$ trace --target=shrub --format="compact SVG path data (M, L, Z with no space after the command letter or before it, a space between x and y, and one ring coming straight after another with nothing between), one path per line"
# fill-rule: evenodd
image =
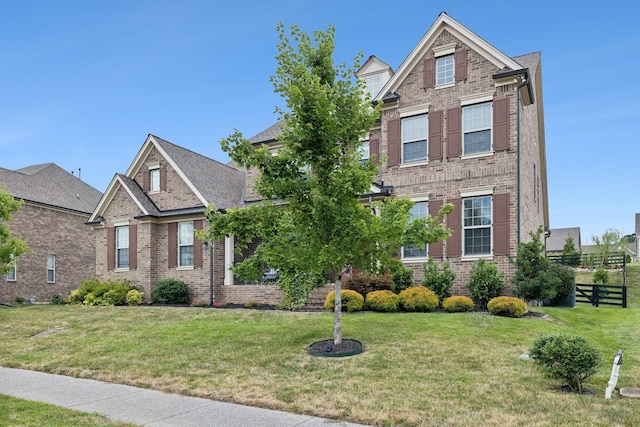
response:
M498 270L496 265L492 263L487 263L485 259L479 259L473 263L469 281L465 283L470 292L471 299L482 309L487 308L487 304L491 299L501 295L505 285L502 274Z
M529 353L536 365L549 377L565 381L573 392L582 393L584 381L595 373L602 362L602 358L596 347L588 342L582 337L562 334L544 335L535 340Z
M394 312L398 311L399 307L399 295L395 294L390 290L380 290L367 293L365 301L365 306L369 309L373 311L382 312Z
M64 300L60 293L57 293L53 295L51 300L51 304L56 305L61 305L65 304Z
M596 284L600 284L604 285L608 283L608 278L609 280L608 272L601 267L594 272L592 279L593 277L593 282Z
M404 290L398 295L399 299L400 305L404 311L417 312L425 312L432 311L439 307L439 301L437 295L432 291L423 286L413 286Z
M527 311L526 305L520 298L505 296L501 296L492 299L488 302L487 307L490 313L494 315L519 318L523 316Z
M450 313L457 312L468 312L473 310L474 306L473 301L469 298L465 296L451 296L443 301L442 306L444 310Z
M353 312L362 310L364 305L364 297L359 293L353 290L347 289L342 289L340 294L342 302L342 311ZM332 311L335 309L335 290L329 292L325 300L325 309Z
M188 285L180 280L172 279L163 279L155 282L152 294L152 300L154 303L167 304L180 304L189 303L189 292Z
M387 276L372 276L362 273L355 273L346 277L343 282L343 288L346 289L353 290L364 296L370 292L381 290L391 290L393 286L392 280Z
M552 274L559 278L559 283L556 289L556 295L553 299L551 304L555 305L560 304L566 298L574 294L575 290L575 272L573 269L563 265L557 264L551 264L551 270Z
M447 298L451 296L450 289L456 276L454 272L450 270L450 264L447 260L443 263L441 272L439 271L438 264L433 258L428 258L427 262L423 264L423 268L424 276L422 280L422 285L431 290L436 294L439 300L440 304Z
M392 274L391 279L393 283L392 287L392 291L397 294L411 286L413 286L413 269L407 268L402 265L399 269Z
M281 308L292 310L298 309L304 306L308 299L309 294L315 289L326 283L325 278L321 275L316 273L300 272L291 272L285 269L280 269L277 284L283 292L283 300L281 303Z
M81 286L77 289L71 292L70 296L62 300L66 303L71 304L100 305L104 306L113 305L123 305L127 304L127 293L131 290L138 289L127 280L120 282L102 282L98 279L90 279L81 281Z
M126 303L130 306L134 306L141 305L143 301L144 297L144 293L135 289L132 289L127 292L126 299Z
M519 243L515 261L512 261L516 268L515 274L512 278L512 283L516 286L517 296L527 301L537 300L541 301L553 299L556 295L556 290L560 285L560 279L552 273L551 265L549 259L544 256L544 245L541 241L542 227L539 227L536 233L530 232L531 241Z

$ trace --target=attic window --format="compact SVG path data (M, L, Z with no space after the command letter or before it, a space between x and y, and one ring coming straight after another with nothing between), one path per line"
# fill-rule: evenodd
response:
M454 54L436 58L436 86L439 86L447 84L454 83Z
M364 78L366 86L366 88L370 95L371 99L372 99L379 93L382 88L382 78L380 73L375 75L369 76Z
M150 169L149 172L149 191L152 192L156 192L160 191L160 171L159 166L158 168Z

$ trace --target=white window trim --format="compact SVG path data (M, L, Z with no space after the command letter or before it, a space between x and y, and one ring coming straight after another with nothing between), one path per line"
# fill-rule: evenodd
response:
M435 81L434 88L439 89L455 86L456 82L455 77L455 57L454 53L455 51L455 47L453 52L448 54L444 54L439 56L436 56L435 61ZM451 76L453 80L449 82L442 83L438 84L438 60L447 56L451 56L453 61L453 75Z
M462 107L470 105L482 103L489 102L494 100L494 93L493 91L487 92L476 94L460 96L459 98L460 104Z
M476 153L466 154L464 152L461 156L461 159L468 159L491 156L495 154L493 143L494 132L493 123L493 104L491 107L491 118L490 120L491 124L489 128L491 132L490 149L486 151ZM465 107L470 107L476 105L480 105L494 102L493 101L493 94L490 99L486 97L476 98L477 102L472 102L468 104L463 105L461 108L462 134L461 138L462 148L463 153L464 151L465 146L464 111Z
M6 281L12 283L17 281L17 263L14 262L13 266L9 268L11 269L9 270L13 270L13 279L9 278L9 271L7 271L6 277Z
M462 249L461 261L475 261L480 259L493 260L494 236L494 206L493 195L494 187L485 187L469 190L460 190L461 198L461 243L461 251ZM465 255L465 244L464 240L465 236L464 213L464 199L475 198L478 197L491 197L491 223L490 227L491 231L490 238L490 253L484 254Z
M433 48L434 56L437 58L443 56L450 55L455 53L456 45L455 43L451 43L449 44L448 44L436 47Z
M177 248L177 263L176 270L190 270L194 269L194 265L181 265L180 262L181 262L180 251L181 247L186 247L190 246L194 248L195 253L195 245L196 243L195 238L192 237L192 243L189 245L184 245L180 243L180 224L185 224L190 223L192 226L192 236L194 228L193 225L193 221L182 221L178 223L177 228L176 244ZM195 264L195 258L194 261Z
M147 173L149 174L149 194L156 194L160 192L160 167L159 163L157 164L150 165L149 164ZM153 181L151 178L151 172L153 172L154 171L158 171L158 188L153 190L152 185Z
M56 256L53 254L48 254L47 257L47 283L56 283ZM52 257L53 261L53 268L49 268L49 258ZM49 280L49 271L53 271L53 280Z
M429 123L428 106L418 106L416 107L409 107L400 112L400 118L401 134L400 138L401 150L400 155L401 157L400 168L424 165L428 164L429 160ZM403 139L402 126L402 120L421 115L426 115L427 124L425 141L426 145L426 160L421 160L408 162L404 162L404 149L405 143Z
M404 252L404 246L401 247L401 262L406 263L410 263L423 262L427 261L429 257L428 245L429 244L425 245L426 253L426 257L405 257ZM429 197L424 195L422 196L413 196L409 198L415 203L427 202L427 215L429 215L428 211L428 207Z
M115 266L114 271L120 272L124 272L129 271L129 267L118 267L118 239L117 232L116 230L115 242L114 246L115 254ZM129 220L119 220L114 222L114 228L123 227L125 226L130 227ZM127 249L129 249L129 245L127 243ZM129 262L131 255L129 252ZM127 231L130 232L130 229Z

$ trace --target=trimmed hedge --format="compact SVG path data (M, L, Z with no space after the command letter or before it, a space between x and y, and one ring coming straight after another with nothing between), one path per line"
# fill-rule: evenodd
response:
M439 307L439 300L437 295L432 291L423 286L413 286L404 290L398 295L400 303L400 305L404 311L413 312L427 312L435 310Z
M97 278L95 279L83 280L80 287L71 292L69 296L63 299L64 303L71 304L82 304L90 306L97 305L103 306L122 305L128 304L127 297L128 293L133 290L141 293L141 301L145 296L139 290L137 286L131 285L130 281L126 280L119 282L110 282L112 281L102 282Z
M399 296L388 290L380 290L368 293L365 298L365 305L367 309L378 312L397 312L399 309Z
M342 302L342 311L352 312L361 311L364 305L364 297L359 293L353 290L347 289L342 289L340 294ZM334 311L335 307L335 290L332 290L327 294L324 305L326 310Z
M163 279L155 282L152 294L152 300L154 303L167 304L184 304L190 302L188 285L180 280L172 279Z
M501 316L518 318L523 316L527 311L526 304L520 299L515 297L502 296L491 299L488 303L487 307L490 313L496 315Z
M469 298L465 296L452 296L443 300L442 306L445 311L450 313L459 312L468 312L473 310L474 306L473 301Z

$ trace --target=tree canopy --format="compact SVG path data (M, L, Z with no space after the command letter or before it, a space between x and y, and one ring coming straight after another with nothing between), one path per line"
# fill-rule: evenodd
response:
M276 108L281 134L277 139L278 147L255 146L237 131L221 142L222 147L239 167L258 169L259 173L254 189L264 198L262 202L246 207L230 209L223 213L213 206L208 209L209 229L208 239L219 239L226 235L235 235L239 250L246 249L249 243L258 241L257 249L234 267L235 273L248 279L258 279L266 265L280 270L282 282L304 287L307 291L331 278L336 280L336 319L335 342L340 343L339 314L341 309L340 292L340 274L348 266L374 273L396 270L401 264L397 256L402 245L431 243L449 236L450 232L442 223L443 216L452 211L451 204L445 204L437 216L412 220L410 213L413 202L404 196L368 203L361 198L369 193L378 174L377 159L362 160L359 149L379 114L379 108L373 108L362 83L354 78L363 54L356 56L352 69L343 64L336 65L333 60L335 30L331 25L326 32L316 31L311 37L296 26L290 26L290 35L280 23L276 74L271 78L275 91L285 99L286 108Z
M0 185L0 274L6 274L19 256L23 253L28 250L26 243L21 239L13 236L10 228L7 223L12 220L12 214L18 211L23 202L19 200L15 200L11 194L7 193L5 185Z

